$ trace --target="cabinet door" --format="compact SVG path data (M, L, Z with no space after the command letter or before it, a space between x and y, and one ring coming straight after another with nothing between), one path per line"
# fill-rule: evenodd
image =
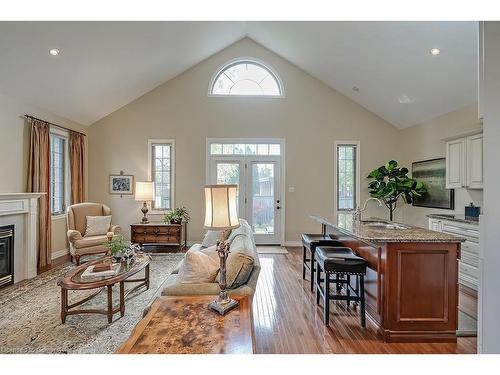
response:
M471 189L483 189L483 134L478 134L471 136L467 137L467 186Z
M464 186L466 177L465 168L465 139L458 139L456 140L448 141L446 144L446 188L460 188Z

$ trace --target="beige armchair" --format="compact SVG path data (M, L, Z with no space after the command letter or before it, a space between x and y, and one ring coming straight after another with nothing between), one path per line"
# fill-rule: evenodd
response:
M68 230L67 235L70 246L70 254L78 266L80 263L80 257L84 255L89 255L103 253L107 253L108 249L103 245L108 239L107 235L93 236L84 237L86 229L86 216L111 216L111 209L104 204L92 203L87 202L72 205L67 208L67 224ZM111 225L108 234L111 232L114 235L121 233L121 228L117 225Z

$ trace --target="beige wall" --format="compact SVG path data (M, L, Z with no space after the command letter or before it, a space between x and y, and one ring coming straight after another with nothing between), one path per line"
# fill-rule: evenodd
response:
M397 129L372 113L279 57L248 39L244 39L199 64L94 124L89 128L89 200L108 204L113 210L114 221L122 225L126 234L129 235L129 225L141 219L140 204L130 196L108 195L108 175L122 170L127 174L135 174L136 181L147 179L147 138L174 138L176 143L175 205L188 207L193 218L189 226L189 240L198 240L203 237L202 220L204 205L202 188L205 183L206 137L270 137L286 139L286 187L295 186L295 193L286 192L286 241L299 241L301 232L318 230L318 225L308 218L311 213L331 214L333 210L333 175L334 141L359 140L361 144L362 199L367 196L365 176L369 170L397 156L395 150L399 133ZM213 74L221 64L240 56L252 56L270 63L280 75L284 83L286 97L282 99L244 98L215 98L207 96L208 85Z
M411 171L411 164L415 161L444 157L446 153L445 144L441 139L462 134L469 131L482 128L482 124L478 119L477 104L473 104L450 113L443 115L421 124L404 129L400 133L400 145L401 147L399 160ZM410 206L406 206L399 211L396 217L406 223L420 226L427 227L428 223L426 215L430 213L449 213L464 214L464 207L471 202L478 206L482 206L483 196L482 190L455 189L455 210L430 209Z
M25 114L29 114L60 125L82 132L86 132L88 128L69 120L60 117L26 104L0 93L0 170L4 172L0 180L0 192L4 193L21 192L26 192L27 179L29 140L29 130L21 116ZM52 238L52 251L55 252L63 250L67 248L66 237L66 223L63 217L53 221Z

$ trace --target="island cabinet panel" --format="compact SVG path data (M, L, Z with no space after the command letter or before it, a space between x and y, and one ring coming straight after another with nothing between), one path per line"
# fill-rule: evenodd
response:
M384 334L386 341L407 342L417 341L442 342L456 342L458 291L458 258L460 245L456 243L391 243L386 245L388 257L387 264L388 274L386 279L387 303L387 312L384 322Z

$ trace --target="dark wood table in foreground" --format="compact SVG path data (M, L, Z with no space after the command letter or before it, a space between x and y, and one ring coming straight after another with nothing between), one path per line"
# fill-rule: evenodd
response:
M165 296L159 297L155 300L146 316L137 324L128 340L118 349L117 353L129 354L254 354L254 343L251 307L248 296L235 296L230 296L239 301L239 306L223 316L208 309L208 305L216 296Z
M129 263L124 262L120 263L120 268L117 274L113 276L97 277L82 277L82 273L90 266L107 262L111 262L111 257L104 257L84 264L73 269L63 276L57 283L61 288L61 317L62 323L65 323L67 315L80 314L100 314L107 315L110 324L114 314L120 312L121 316L124 316L125 310L125 298L124 283L129 282L140 283L128 292L143 286L149 289L150 280L149 277L149 265L150 257L146 254L140 253ZM105 287L107 290L107 309L74 309L98 295ZM77 302L69 304L68 299L68 290L89 290L91 289L97 289L95 293ZM112 302L112 287L119 282L120 292L120 305L115 308ZM143 269L145 269L144 278L129 279Z

